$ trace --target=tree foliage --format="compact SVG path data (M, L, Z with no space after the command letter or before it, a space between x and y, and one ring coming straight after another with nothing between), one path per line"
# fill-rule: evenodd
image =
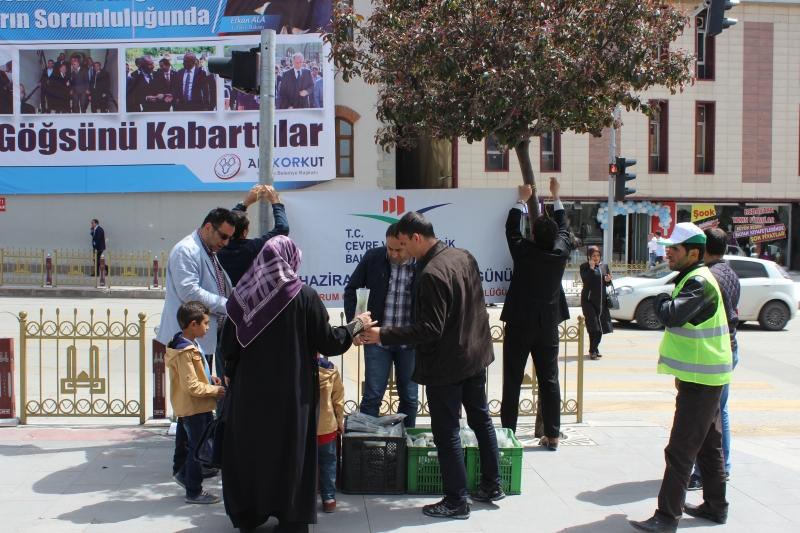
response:
M474 143L492 134L499 144L516 148L526 183L535 183L528 151L530 138L554 130L597 134L614 123L612 112L618 103L630 110L650 111L642 92L657 85L667 87L673 94L692 81L693 55L683 49L660 53L681 34L689 21L682 9L651 0L374 0L374 9L367 19L356 13L349 3L339 2L334 11L332 32L325 37L332 45L332 60L346 82L357 76L378 87L377 117L383 124L375 139L382 146L412 147L421 136L448 139L458 137Z

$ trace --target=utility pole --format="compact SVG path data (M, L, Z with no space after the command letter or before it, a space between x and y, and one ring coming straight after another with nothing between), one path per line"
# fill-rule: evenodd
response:
M275 54L276 32L272 30L262 30L261 34L260 55L260 116L259 139L259 184L272 186L274 182L273 175L274 133L275 98ZM259 204L259 234L264 235L274 227L271 203L263 199Z
M608 228L604 232L603 253L602 255L606 262L610 263L613 259L613 223L614 219L613 214L615 183L615 176L610 170L615 163L616 151L616 123L619 117L620 108L618 104L613 112L614 124L610 132L609 174L608 197L608 201L607 208L608 212L607 223Z

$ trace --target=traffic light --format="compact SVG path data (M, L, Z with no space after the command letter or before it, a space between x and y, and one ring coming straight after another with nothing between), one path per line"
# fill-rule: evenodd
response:
M216 74L223 78L231 80L232 87L242 92L250 94L259 94L259 82L260 68L258 48L254 48L249 51L232 51L231 58L210 57L208 61L208 68L211 73Z
M722 31L737 23L737 19L730 19L725 17L725 12L738 5L740 0L710 0L710 4L707 9L706 32L708 36L714 36L722 33Z
M627 168L635 165L637 161L634 159L628 159L621 157L615 157L615 164L611 166L616 168L614 201L624 201L626 196L636 192L636 188L626 188L626 182L636 179L636 174L625 173Z

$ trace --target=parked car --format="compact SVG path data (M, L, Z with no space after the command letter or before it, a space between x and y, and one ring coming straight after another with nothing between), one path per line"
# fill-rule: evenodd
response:
M790 320L794 318L798 308L798 302L794 282L785 270L774 262L740 256L727 255L723 258L739 277L741 285L741 295L738 310L740 322L757 320L764 330L775 331L783 329ZM611 317L621 322L628 322L635 320L638 326L643 329L654 330L663 327L653 311L653 300L657 294L665 292L671 293L674 289L673 281L678 273L670 270L666 261L635 276L621 278L614 281L620 305L620 309L610 310Z

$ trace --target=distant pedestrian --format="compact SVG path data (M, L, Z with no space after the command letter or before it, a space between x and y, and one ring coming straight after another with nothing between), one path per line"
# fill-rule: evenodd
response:
M608 297L606 289L611 284L612 276L608 264L602 262L600 248L596 246L589 246L588 251L588 261L580 265L580 275L583 285L581 293L581 306L590 340L589 354L591 359L595 360L602 357L599 351L599 345L604 333L612 333L613 329L608 304Z
M657 317L665 326L665 332L659 348L658 373L674 375L677 391L675 413L669 440L665 450L666 467L658 497L658 506L654 515L646 521L629 521L638 530L653 533L674 533L683 513L722 524L727 521L726 481L720 418L720 400L725 385L730 383L733 364L728 324L723 297L716 279L703 263L707 238L701 229L690 223L676 224L670 239L659 241L668 246L667 256L670 270L679 272L674 281L675 287L671 294L661 293L654 298L653 305ZM695 459L702 475L704 504L698 506L685 502L686 493Z
M337 436L344 433L344 401L345 391L339 371L333 363L318 355L317 361L319 369L320 403L317 436L319 473L319 490L323 505L324 512L331 513L335 511L336 502Z
M664 262L666 257L665 246L661 241L662 237L662 232L658 229L655 233L657 242L656 250L655 255L656 253L655 260L655 264L660 264Z
M92 246L95 265L94 264L93 277L99 275L100 267L100 260L102 255L106 248L104 229L99 224L99 219L92 219L90 233L92 236ZM108 274L108 265L106 264L104 269L107 276Z
M192 504L211 504L220 502L220 498L203 491L202 487L203 471L202 464L195 459L195 452L205 427L213 420L213 412L216 407L216 400L225 397L225 390L219 378L212 376L201 346L197 340L204 337L209 328L209 308L200 301L189 301L180 306L176 315L181 331L175 334L167 346L165 363L169 369L170 381L170 399L174 413L181 421L187 436L187 442L190 453L183 466L174 476L174 480L185 489L185 502Z
M365 288L370 290L366 308L382 327L407 327L415 322L416 292L417 282L416 261L395 236L396 224L391 224L386 233L386 245L368 250L352 274L344 290L344 306L346 319L351 320L356 314L358 289ZM414 345L385 346L378 344L365 344L364 349L365 374L363 395L360 406L362 412L371 416L379 416L382 403L393 365L399 401L398 412L405 414L404 426L414 428L418 407L418 384L412 380L415 364ZM362 341L357 337L353 344L360 345Z
M654 233L651 232L648 236L648 260L649 258L648 268L655 266L656 252L658 245L657 239Z

